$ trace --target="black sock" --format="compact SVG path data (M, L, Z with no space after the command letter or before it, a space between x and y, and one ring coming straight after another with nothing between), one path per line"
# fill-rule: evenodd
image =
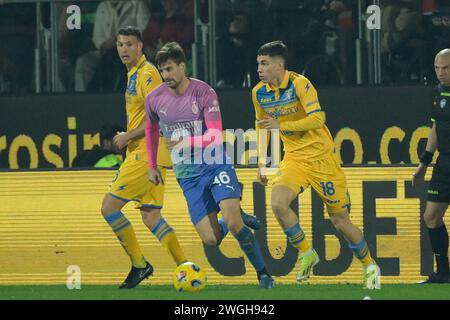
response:
M431 244L436 260L437 268L436 272L442 274L449 274L449 262L448 258L449 238L445 224L437 228L432 229L428 228Z

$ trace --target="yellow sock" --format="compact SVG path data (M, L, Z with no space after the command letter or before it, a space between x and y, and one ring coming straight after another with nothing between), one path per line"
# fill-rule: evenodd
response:
M364 267L366 267L373 263L373 260L371 256L370 252L369 250L367 254L364 258L360 259L360 260Z
M118 211L105 216L105 219L111 227L119 240L122 246L130 258L131 262L133 266L138 268L142 268L146 266L146 261L143 255L139 245L133 228L129 220L125 217L121 211Z
M290 243L302 253L304 253L308 251L312 248L309 242L306 238L304 233L299 224L297 222L297 224L290 228L284 230L284 232L287 236Z
M312 249L312 248L309 242L305 237L304 239L294 246L301 252L299 253L304 253Z
M177 265L179 265L187 261L183 251L179 243L176 235L173 229L167 223L162 217L151 231L158 239L166 249L172 257Z
M185 262L187 262L187 260L181 247L179 243L176 235L174 231L171 231L165 236L160 240L162 244L173 258L176 264L179 265Z
M349 246L353 252L355 256L356 257L360 260L364 267L366 267L373 263L373 259L372 258L367 244L364 238L358 243L356 244L350 244Z

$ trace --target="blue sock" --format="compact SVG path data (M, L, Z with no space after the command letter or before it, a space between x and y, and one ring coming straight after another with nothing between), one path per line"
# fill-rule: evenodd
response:
M219 223L222 235L222 239L224 239L227 234L228 234L229 230L223 218L219 218L221 219L218 219L218 223Z
M173 232L173 230L167 223L164 218L161 217L157 224L155 225L151 231L157 238L160 242L168 233Z
M235 236L239 243L240 247L244 252L259 275L262 270L265 270L265 265L260 248L253 234L248 227L244 226Z

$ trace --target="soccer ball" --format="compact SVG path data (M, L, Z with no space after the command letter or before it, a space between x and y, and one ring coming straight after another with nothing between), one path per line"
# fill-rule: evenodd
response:
M204 270L196 264L192 262L187 262L178 266L175 271L173 277L173 282L175 289L179 292L198 292L205 288L206 284L206 276Z

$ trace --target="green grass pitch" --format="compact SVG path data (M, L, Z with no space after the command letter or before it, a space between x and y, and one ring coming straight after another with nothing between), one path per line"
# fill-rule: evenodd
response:
M414 299L427 300L450 300L450 284L417 285L413 284L383 284L381 290L363 290L360 285L338 284L332 285L279 285L273 290L260 289L254 285L211 285L201 292L192 294L188 293L178 293L172 286L164 285L142 285L131 290L119 290L117 286L99 285L89 285L83 286L79 289L69 290L64 285L46 286L41 285L29 286L0 286L0 300L27 300L31 299L35 300L361 300L368 295L373 300L410 300Z

